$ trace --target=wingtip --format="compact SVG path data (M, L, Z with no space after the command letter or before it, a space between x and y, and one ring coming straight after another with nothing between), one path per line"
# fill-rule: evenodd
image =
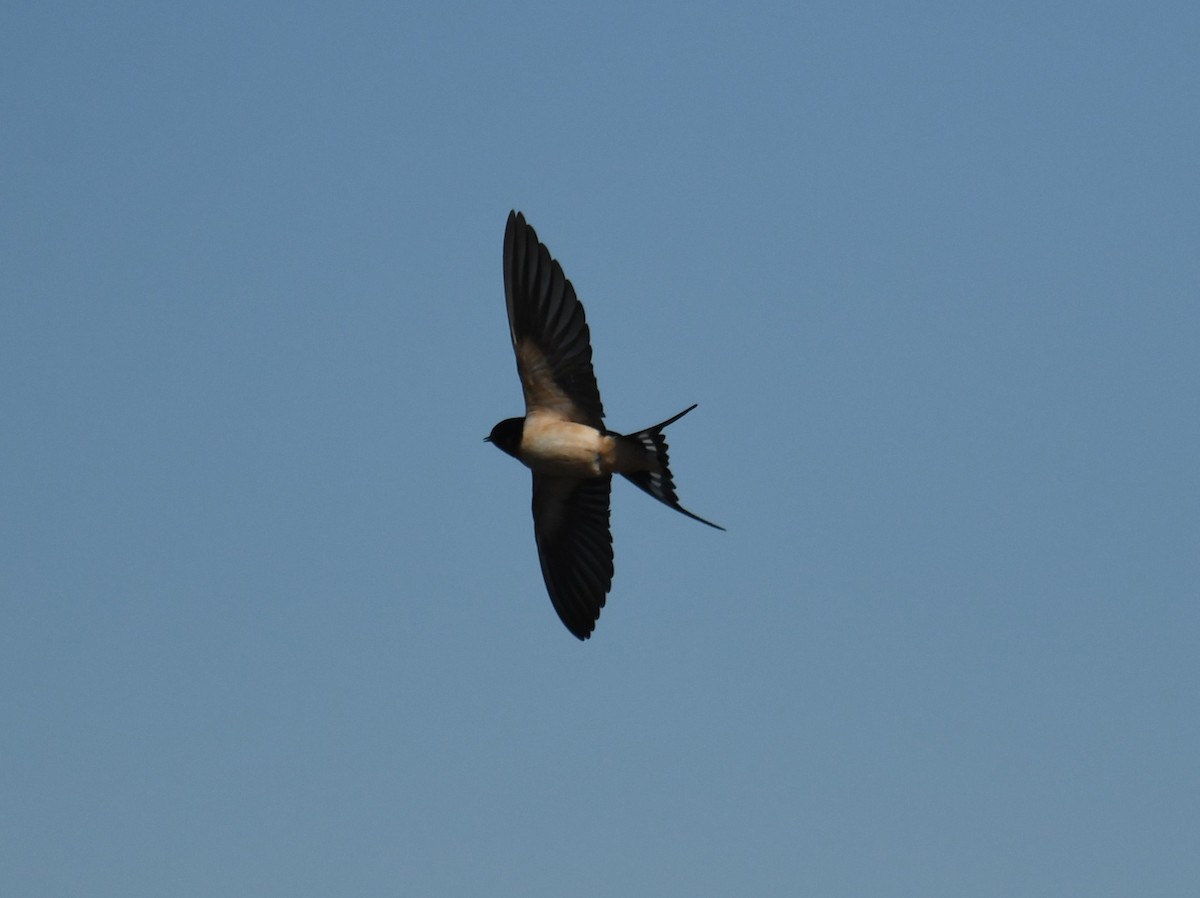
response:
M598 617L594 619L588 619L588 615L566 614L556 604L555 609L561 622L571 635L582 642L587 641L594 632Z

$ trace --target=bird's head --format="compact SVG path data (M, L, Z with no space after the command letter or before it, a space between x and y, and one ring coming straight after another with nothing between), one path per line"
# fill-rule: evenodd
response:
M524 425L524 418L510 418L502 421L494 426L489 436L485 438L485 442L490 442L509 455L516 457L521 441Z

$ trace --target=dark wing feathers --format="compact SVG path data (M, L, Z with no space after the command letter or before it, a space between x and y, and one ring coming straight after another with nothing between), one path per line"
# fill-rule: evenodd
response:
M544 476L534 473L533 478L533 514L539 557L546 587L557 614L570 632L582 641L589 637L605 603L614 572L610 517L611 476L580 480Z
M522 214L510 211L504 242L504 279L510 330L526 401L527 413L534 409L555 411L565 419L601 428L604 414L593 369L589 330L583 309L570 282Z

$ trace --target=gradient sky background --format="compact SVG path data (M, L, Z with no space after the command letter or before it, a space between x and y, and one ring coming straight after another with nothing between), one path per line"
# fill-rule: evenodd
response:
M1195 896L1200 883L1200 10L1196 3L317 4L10 3L0 15L0 880L3 896L965 896ZM670 433L682 502L729 528L724 535L674 514L623 482L614 485L615 585L593 640L581 645L556 620L536 566L527 472L480 439L522 406L502 302L501 245L506 214L522 208L572 279L588 312L609 426L632 431L700 402Z

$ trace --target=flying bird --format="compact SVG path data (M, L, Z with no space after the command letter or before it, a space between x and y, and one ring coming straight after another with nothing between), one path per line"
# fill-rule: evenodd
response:
M569 631L582 641L590 637L610 589L614 570L610 517L611 475L618 474L676 511L713 528L724 529L680 506L669 467L664 429L695 408L696 404L654 426L625 436L604 427L604 412L592 365L590 335L584 311L569 280L522 214L513 210L508 217L503 250L504 285L511 337L525 400L525 415L500 421L485 439L531 468L534 531L544 582L556 612Z

